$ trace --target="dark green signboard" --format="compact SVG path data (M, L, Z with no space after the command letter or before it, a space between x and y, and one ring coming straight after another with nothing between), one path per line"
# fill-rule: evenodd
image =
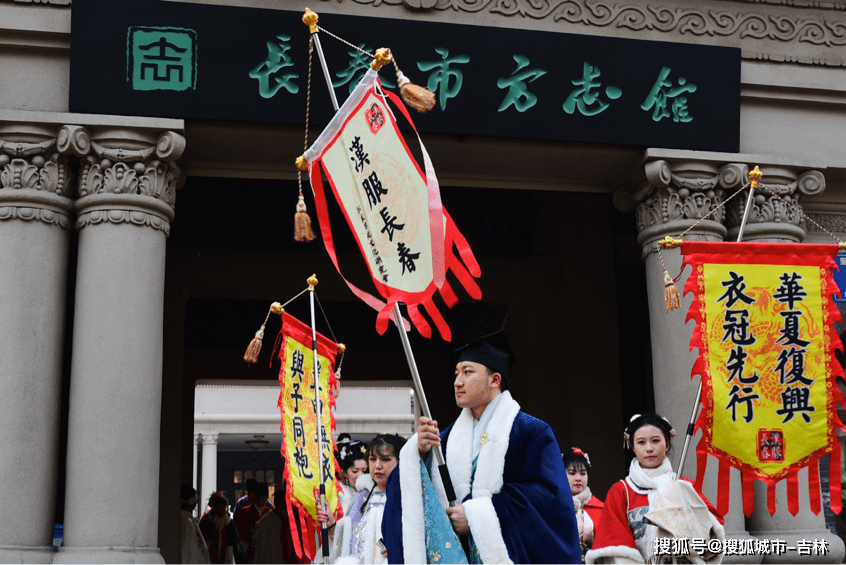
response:
M380 47L390 47L407 76L436 93L436 109L415 119L420 131L735 152L739 149L740 49L391 19L348 16L322 13L319 25L349 40L358 50L321 34L335 92L341 102L363 74L371 60L365 53ZM75 0L72 15L70 111L76 112L299 124L304 123L308 61L308 30L297 12L145 0ZM333 111L315 53L311 108L313 123L327 123ZM379 72L384 87L396 88L392 66Z

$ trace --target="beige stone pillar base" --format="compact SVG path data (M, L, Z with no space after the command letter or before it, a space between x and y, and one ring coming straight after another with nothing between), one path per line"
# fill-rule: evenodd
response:
M783 564L790 563L842 563L846 552L843 541L826 528L823 510L818 516L811 512L807 496L808 488L808 468L803 468L798 474L798 486L800 502L799 512L794 517L788 510L786 481L781 481L776 486L776 513L771 516L767 508L767 486L759 481L755 482L755 511L747 521L748 529L753 536L761 539L784 540L787 546L797 548L797 543L805 539L812 543L816 540L825 540L830 553L823 555L815 554L801 555L794 549L780 555L771 554L764 557L763 563Z
M23 547L19 546L9 547L4 547L0 546L0 563L9 564L26 564L30 563L35 564L45 564L52 563L56 553L56 548L51 545L42 547Z
M59 564L111 564L161 564L165 563L158 550L128 547L97 547L71 548L61 547L52 563Z

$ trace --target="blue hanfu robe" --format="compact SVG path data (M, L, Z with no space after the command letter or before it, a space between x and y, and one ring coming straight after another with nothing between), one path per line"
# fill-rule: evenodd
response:
M463 502L473 541L484 563L581 563L581 554L574 508L560 449L549 425L519 410L519 405L505 391L482 437L482 446L477 459L472 457L473 415L466 407L457 421L441 433L441 441L458 500ZM389 477L382 527L389 563L425 563L433 548L427 548L426 524L432 520L423 515L420 459L415 435L407 443L400 456L400 464ZM444 508L447 503L438 472L433 467L431 477Z

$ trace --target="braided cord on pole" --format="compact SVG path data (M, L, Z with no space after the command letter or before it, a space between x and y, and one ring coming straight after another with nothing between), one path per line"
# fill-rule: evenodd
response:
M308 148L308 131L309 127L310 105L312 67L313 49L314 39L312 34L309 34L309 54L307 80L307 96L306 101L305 124L304 147L304 154ZM303 197L302 186L302 171L298 168L297 172L298 176L298 182L299 196Z

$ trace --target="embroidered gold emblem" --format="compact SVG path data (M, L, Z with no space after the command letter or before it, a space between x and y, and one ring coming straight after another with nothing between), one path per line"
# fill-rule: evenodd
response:
M488 443L488 436L486 432L482 434L481 440L481 444L485 444Z

